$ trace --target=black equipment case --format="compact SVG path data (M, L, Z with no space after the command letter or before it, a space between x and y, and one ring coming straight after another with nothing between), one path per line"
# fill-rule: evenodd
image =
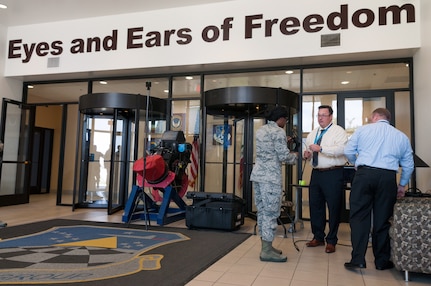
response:
M243 199L233 194L221 193L199 192L188 192L186 196L189 199L193 199L193 204L186 207L186 226L189 228L208 228L226 230L233 230L237 229L244 224L245 208L245 203Z

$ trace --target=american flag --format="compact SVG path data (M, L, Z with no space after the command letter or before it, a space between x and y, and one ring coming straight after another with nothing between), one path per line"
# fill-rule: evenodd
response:
M189 185L194 188L198 174L199 164L199 137L195 136L193 140L192 145L191 162L188 177L189 181Z

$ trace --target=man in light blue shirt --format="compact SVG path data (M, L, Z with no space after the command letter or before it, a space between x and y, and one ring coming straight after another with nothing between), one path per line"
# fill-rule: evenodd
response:
M389 220L393 214L393 210L397 197L403 197L405 193L405 188L414 169L413 153L409 139L406 135L389 124L392 115L387 109L379 108L373 111L370 124L358 128L352 136L345 147L344 152L350 163L354 164L357 170L352 183L350 198L350 221L352 248L352 254L351 261L344 264L347 269L366 268L365 257L369 239L369 231L372 224L372 246L375 259L374 263L377 270L393 269L394 265L390 260L390 245L389 232L390 224ZM397 186L396 175L400 166L402 169L399 183ZM374 221L371 225L371 216Z

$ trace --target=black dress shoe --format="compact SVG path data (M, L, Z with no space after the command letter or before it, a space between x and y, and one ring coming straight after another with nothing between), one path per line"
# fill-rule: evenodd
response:
M366 268L366 264L358 263L360 264L350 262L346 262L344 265L345 268L350 269L365 268Z
M387 261L386 263L381 266L377 266L376 264L376 269L379 270L385 270L394 268L394 263L391 261Z

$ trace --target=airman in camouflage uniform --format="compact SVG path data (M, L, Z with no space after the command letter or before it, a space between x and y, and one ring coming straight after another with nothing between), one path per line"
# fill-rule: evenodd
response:
M260 128L256 133L256 161L251 174L250 180L254 182L255 203L257 208L257 222L259 234L262 240L262 250L260 254L260 260L264 261L281 262L287 261L287 257L282 255L280 250L271 247L273 242L277 225L277 219L280 213L282 198L282 163L294 164L297 159L297 153L291 153L287 146L287 139L284 127L287 121L288 111L282 107L277 107L270 111L267 117L268 123Z

